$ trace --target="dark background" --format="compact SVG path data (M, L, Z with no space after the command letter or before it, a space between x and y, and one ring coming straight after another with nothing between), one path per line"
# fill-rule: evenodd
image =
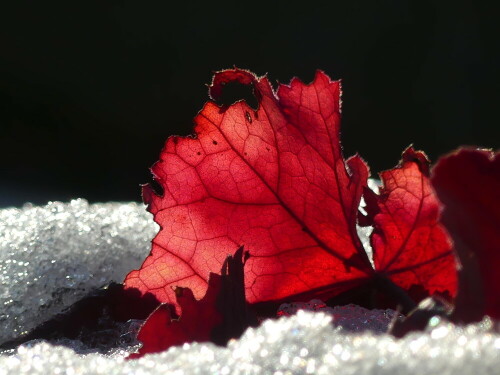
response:
M262 75L267 72L272 82L288 82L294 75L309 82L320 67L334 79L343 78L343 142L346 156L358 152L367 160L373 173L395 166L402 150L411 143L423 150L433 159L463 144L499 148L500 128L497 120L499 51L496 13L480 2L450 1L307 1L228 2L100 1L15 1L0 6L0 207L82 197L92 201L140 200L139 184L150 181L149 168L156 160L166 138L172 134L190 134L192 119L207 99L207 88L213 71L237 65Z

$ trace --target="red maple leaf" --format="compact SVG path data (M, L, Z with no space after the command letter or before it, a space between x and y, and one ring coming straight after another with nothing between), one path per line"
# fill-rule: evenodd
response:
M438 223L438 205L429 186L423 162L405 159L402 167L382 176L386 185L380 198L373 198L381 213L370 216L376 228L374 239L376 271L372 266L357 234L356 227L360 198L366 186L369 172L365 162L357 155L344 161L339 140L341 87L339 81L332 81L319 70L310 86L294 78L289 86L280 85L275 94L266 77L259 78L247 71L235 69L216 73L209 93L217 100L225 83L236 82L253 86L259 109L254 110L242 101L225 108L209 101L195 118L195 137L170 137L152 171L164 194L155 194L150 186L144 187L143 196L161 229L153 241L152 251L139 270L130 272L125 281L126 287L152 293L161 301L175 304L174 286L189 287L197 299L206 292L209 272L217 272L227 256L243 245L252 254L245 267L245 281L248 303L330 297L383 276L406 290L415 284L430 293L437 291L455 293L454 277L456 270L448 239ZM438 268L443 277L434 275Z
M486 314L496 319L500 319L500 272L500 239L498 223L500 223L500 154L487 150L462 149L440 159L433 170L432 182L440 200L444 203L443 221L452 237L461 263L460 278L460 286L453 315L454 319L461 322L470 322L480 320Z

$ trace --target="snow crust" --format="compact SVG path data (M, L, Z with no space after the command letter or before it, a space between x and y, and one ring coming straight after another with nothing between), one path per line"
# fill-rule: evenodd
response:
M84 199L77 199L69 203L53 202L43 207L35 207L28 205L20 209L14 208L0 210L0 343L21 336L52 317L83 297L91 291L112 281L121 282L130 270L138 268L150 250L150 242L158 230L157 226L143 204L133 203L122 204L118 203L95 204L89 205Z
M70 349L39 343L31 347L22 346L12 356L0 356L0 374L37 374L44 375L48 373L81 374L193 375L198 374L272 374L276 375L293 374L436 374L440 375L498 374L500 347L500 336L488 332L491 325L488 321L462 328L447 324L437 324L425 333L412 334L398 340L388 335L378 335L368 332L363 334L346 332L340 328L333 328L330 314L299 311L297 315L266 321L257 329L248 329L240 340L231 341L226 349L212 344L186 344L182 347L175 347L164 353L148 355L138 360L125 361L122 352L108 357L95 354L80 356Z
M230 342L227 348L204 343L172 348L166 352L130 361L124 358L138 347L131 336L137 329L137 321L124 326L124 340L104 355L78 341L62 340L54 342L33 341L0 354L0 374L164 374L168 375L193 374L404 374L497 374L500 367L500 335L493 332L491 322L487 319L475 325L460 327L433 318L426 332L413 333L399 340L383 333L394 315L394 311L368 310L352 305L325 309L318 300L305 304L282 305L283 315L296 314L264 322L260 327L247 330L241 339ZM120 282L128 271L138 267L149 251L150 241L158 230L143 205L132 203L89 204L81 199L66 204L55 202L43 207L26 206L21 209L0 209L0 343L20 336L69 306L92 290L114 280Z

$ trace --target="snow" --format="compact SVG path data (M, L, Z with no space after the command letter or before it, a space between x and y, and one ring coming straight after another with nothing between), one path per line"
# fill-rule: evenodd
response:
M474 373L487 374L498 374L500 347L500 336L488 333L491 324L486 321L480 324L463 328L441 323L424 333L412 334L398 340L388 335L378 335L368 332L363 334L346 332L331 325L331 315L300 311L297 315L266 321L257 329L248 329L240 340L231 341L226 349L212 344L195 344L172 348L164 353L149 355L137 360L128 361L123 359L123 353L107 356L95 354L80 356L70 349L45 343L20 347L14 355L0 357L0 374L44 374L51 373L74 374L158 374L167 375L194 374L339 374L468 374Z
M150 241L159 229L142 204L133 203L121 204L117 203L97 204L90 205L82 198L66 204L54 201L43 207L34 207L27 205L21 209L0 209L0 342L23 335L83 297L91 291L112 281L121 282L130 270L138 268L150 250Z
M367 374L468 374L473 373L496 374L500 365L500 335L494 333L491 322L486 319L478 324L461 327L434 318L426 331L408 335L401 339L382 333L394 316L394 311L368 310L352 305L325 309L319 300L307 303L281 306L282 318L266 321L258 328L248 329L239 340L232 340L227 348L205 343L199 343L173 348L166 352L147 356L138 360L125 360L126 355L138 347L132 336L137 329L138 321L117 327L121 339L115 347L105 351L90 348L77 340L61 340L53 342L32 341L0 355L0 374L188 374ZM149 251L150 241L158 229L142 204L132 203L90 204L80 199L66 204L55 202L42 207L25 206L21 209L0 209L0 343L19 337L66 308L94 289L113 281L121 282L128 271L138 267Z

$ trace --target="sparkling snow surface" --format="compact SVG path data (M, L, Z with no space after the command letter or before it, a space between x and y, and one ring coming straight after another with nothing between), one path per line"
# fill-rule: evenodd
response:
M371 311L351 305L317 312L299 311L296 315L265 321L259 328L247 330L241 339L231 341L227 348L206 344L183 345L160 354L149 355L139 360L128 361L123 359L134 347L128 342L104 355L93 352L77 341L66 341L59 346L39 341L31 342L0 355L0 374L161 374L165 375L198 374L414 374L498 374L500 366L500 335L491 333L491 322L487 320L475 325L460 327L433 319L427 331L408 335L401 340L382 333L392 317L394 312L377 310ZM90 291L111 281L121 281L128 271L138 267L149 251L149 243L157 229L143 205L114 203L89 205L82 199L67 204L52 203L44 207L30 207L0 210L0 343L18 336L60 312ZM284 305L283 311L293 313L299 308L317 309L318 303Z
M49 319L83 297L91 291L112 281L121 282L130 270L138 268L150 250L150 242L159 228L142 204L133 203L123 204L113 203L89 205L85 200L79 199L66 204L55 202L42 207L34 207L27 205L21 209L0 209L0 343L23 334Z

